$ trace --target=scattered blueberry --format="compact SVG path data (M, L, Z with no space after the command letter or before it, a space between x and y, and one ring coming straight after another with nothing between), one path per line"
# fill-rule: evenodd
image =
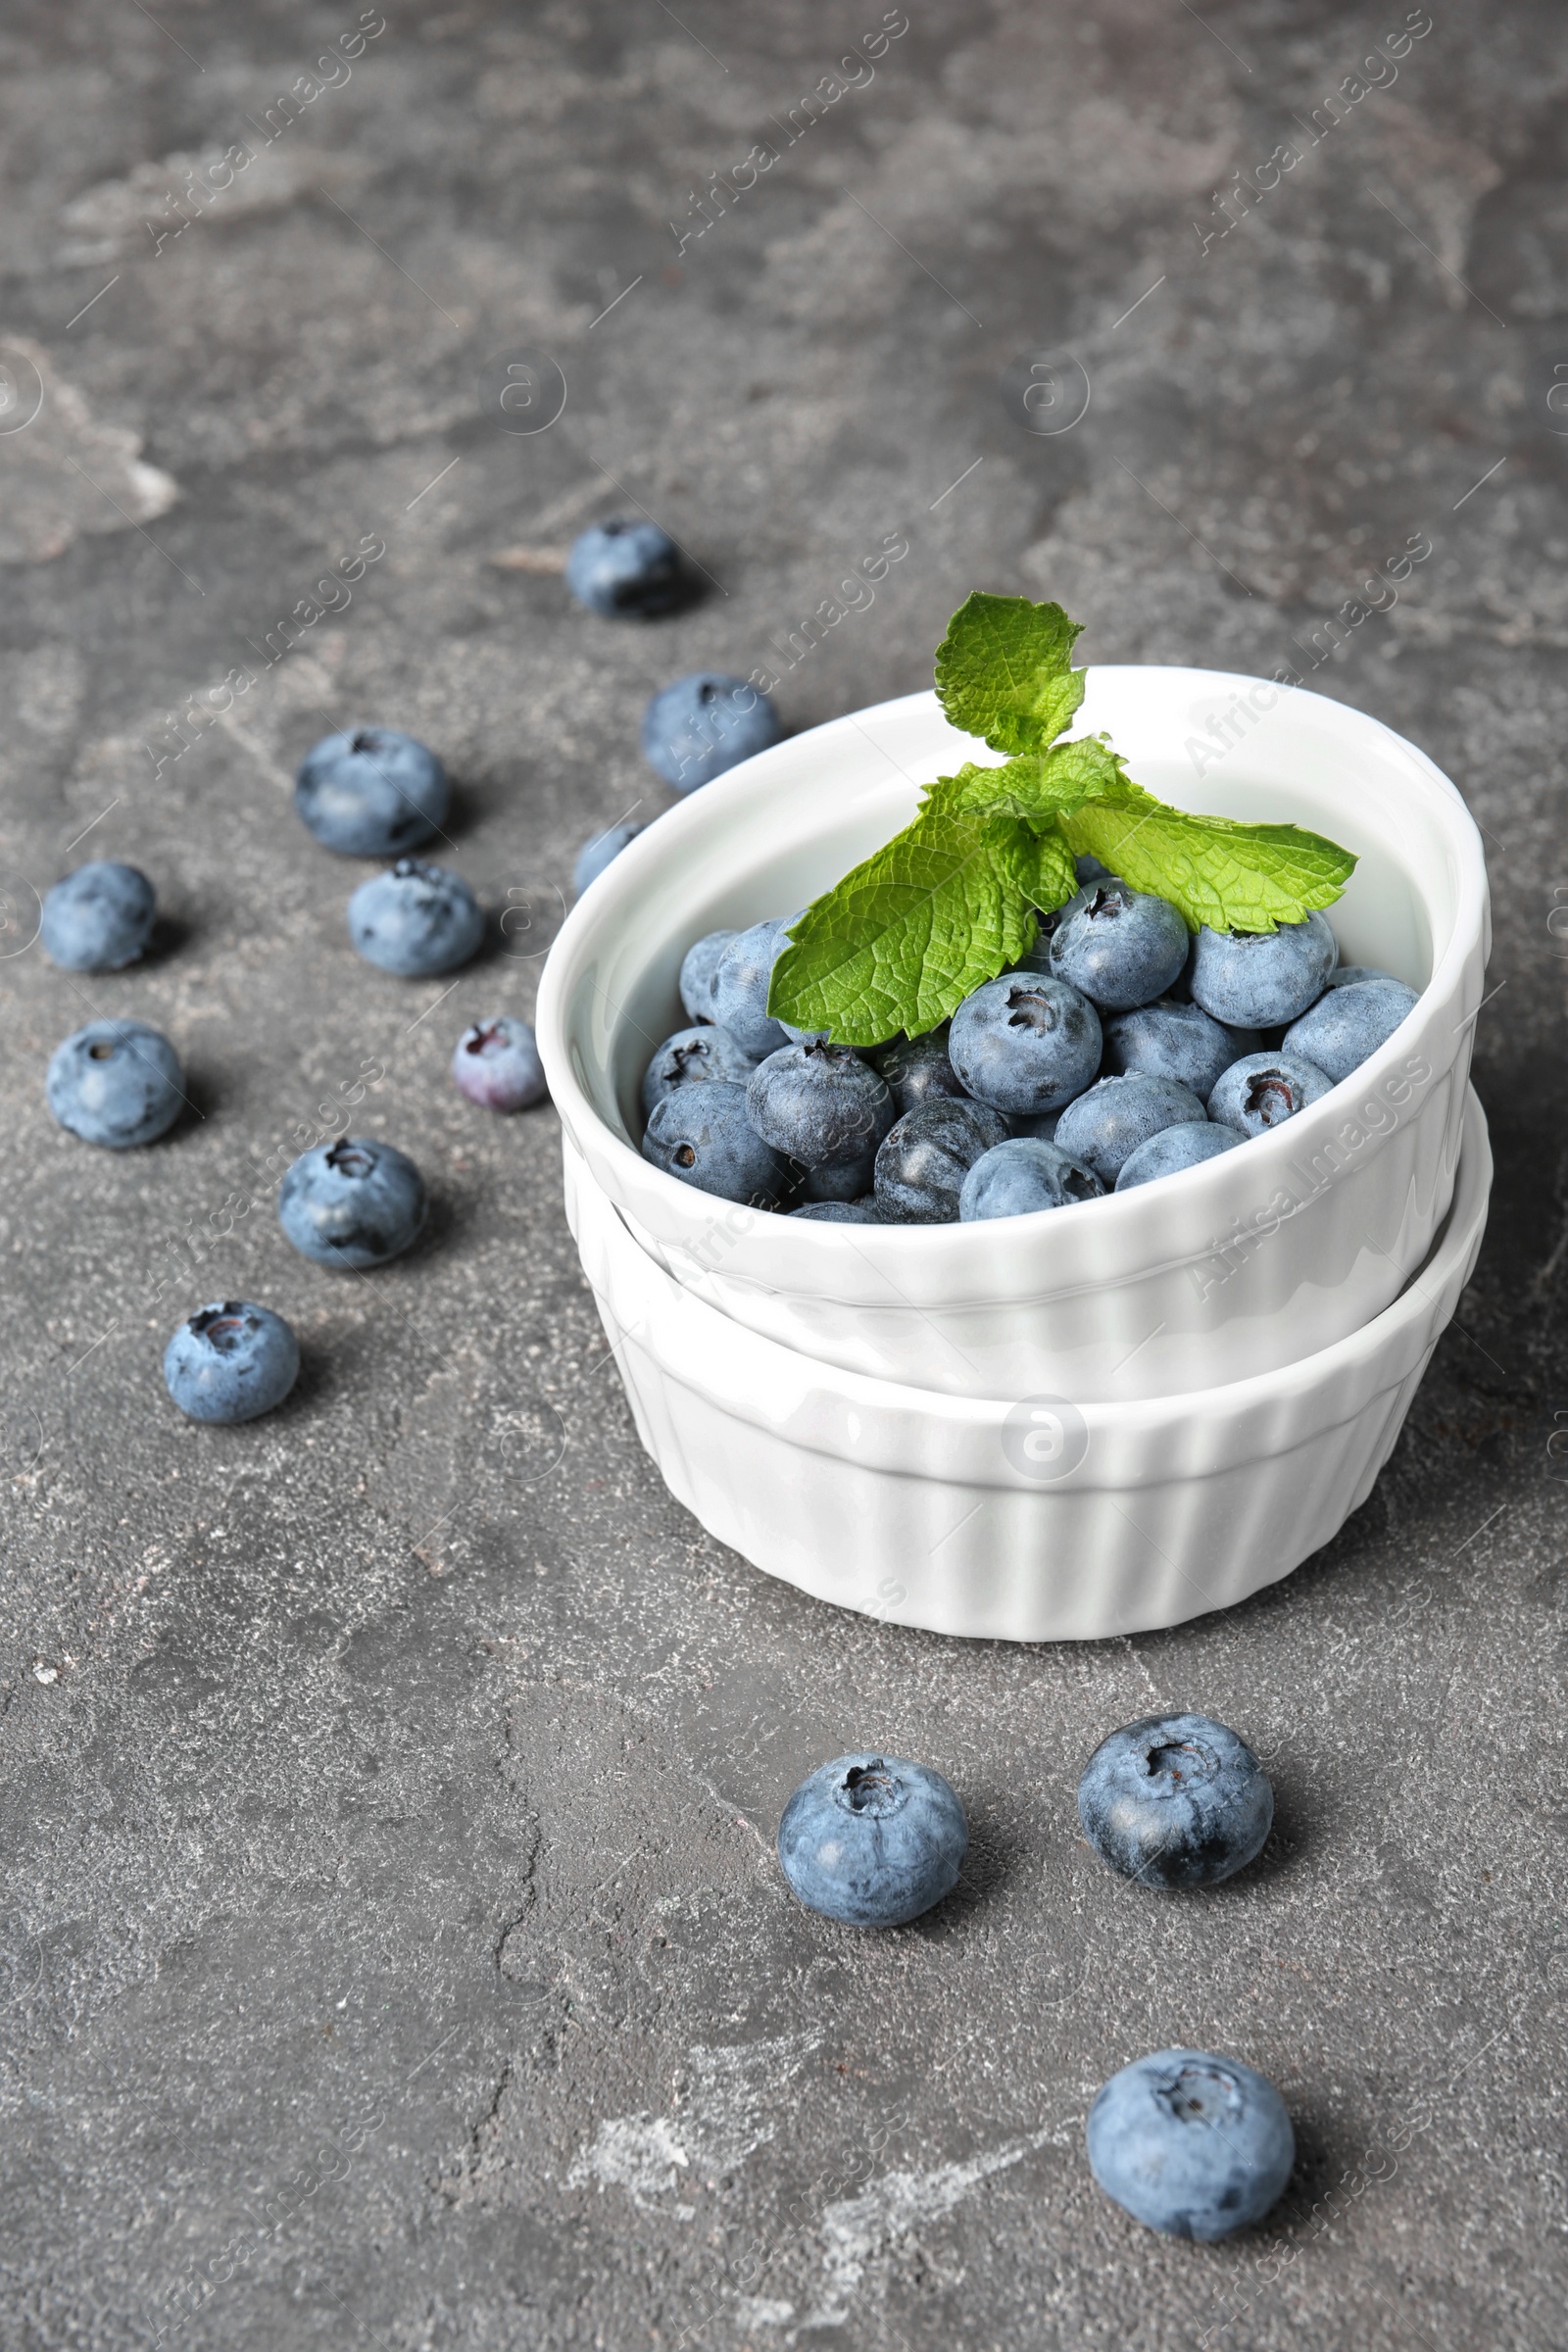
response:
M1009 1139L984 1153L968 1171L959 1194L959 1220L969 1222L1033 1213L1102 1197L1105 1188L1092 1170L1048 1140Z
M1395 979L1377 976L1330 989L1287 1029L1283 1050L1305 1057L1338 1084L1384 1044L1417 1004L1417 993Z
M851 1049L815 1039L778 1049L759 1064L747 1082L748 1116L757 1132L777 1151L809 1169L823 1162L862 1157L868 1150L873 1152L895 1121L898 1106L882 1077Z
M609 617L651 616L667 612L684 599L687 587L679 549L666 533L651 521L614 518L589 526L572 542L564 572L568 591L589 610Z
M479 948L484 928L482 911L467 882L450 870L404 857L388 870L368 879L355 890L349 903L348 919L354 946L365 959L398 976L422 977L446 973L468 961Z
M448 786L443 764L434 753L405 733L386 728L365 727L329 735L312 748L298 769L294 791L295 810L322 846L341 854L360 857L391 857L417 846L440 828L448 808Z
M1266 1841L1273 1819L1273 1789L1254 1753L1234 1732L1202 1714L1188 1713L1140 1719L1113 1732L1093 1752L1078 1783L1078 1810L1085 1834L1101 1858L1119 1873L1152 1888L1173 1889L1219 1884L1253 1861Z
M80 866L52 887L42 903L41 937L45 953L56 966L76 971L119 970L141 956L151 934L157 907L154 886L138 868L118 861L94 860Z
M146 1145L163 1135L174 1122L185 1101L181 1068L174 1049L164 1033L138 1020L99 1019L74 1032L56 1049L48 1067L45 1093L56 1121L88 1143L116 1151Z
M789 1886L806 1905L842 1925L892 1928L918 1917L947 1895L957 1882L967 1845L967 1826L962 1804L947 1780L929 1768L892 1756L859 1754L841 1757L812 1773L794 1792L784 1810L777 1836L778 1858Z
M682 1004L690 1021L699 1023L712 1020L711 983L720 956L737 935L733 929L720 929L705 935L688 950L681 963L678 986Z
M1339 957L1335 934L1321 913L1313 911L1302 922L1282 925L1273 933L1218 933L1205 926L1199 930L1187 970L1192 999L1216 1019L1233 1026L1270 1028L1292 1023L1322 993Z
M278 1217L285 1237L301 1253L318 1263L361 1271L382 1265L406 1250L418 1236L426 1216L426 1199L422 1179L414 1163L391 1146L377 1141L346 1138L300 1154L285 1174L279 1193Z
M1189 936L1185 921L1176 907L1163 898L1134 891L1125 882L1113 878L1090 883L1062 909L1050 941L1050 969L1105 1012L1126 1010L1157 999L1181 973L1188 957Z
M461 1035L450 1065L455 1083L469 1101L488 1109L510 1113L533 1106L545 1097L548 1088L532 1026L518 1019L502 1014L470 1026Z
M1236 1128L1246 1137L1257 1137L1314 1102L1330 1090L1333 1083L1328 1074L1298 1054L1259 1053L1241 1057L1224 1072L1207 1101L1209 1118Z
M1005 1120L982 1102L962 1102L937 1097L915 1106L897 1121L879 1146L875 1165L875 1198L886 1221L935 1223L958 1221L960 1191L967 1173L981 1156L1008 1139Z
M788 1200L796 1188L796 1172L750 1127L745 1088L714 1079L705 1083L680 1085L656 1104L642 1138L642 1156L682 1182L723 1199L770 1208Z
M651 1115L658 1102L681 1086L697 1081L716 1080L744 1087L757 1066L726 1031L709 1022L676 1032L662 1045L651 1059L643 1081L642 1100L645 1115Z
M743 1051L759 1061L791 1041L783 1025L767 1014L766 1004L774 961L787 944L787 926L797 917L767 919L734 935L713 965L710 991L709 1017L729 1032Z
M1282 2098L1268 2080L1237 2059L1178 2047L1140 2058L1110 2078L1098 2093L1087 2119L1086 2135L1091 2172L1101 2188L1138 2221L1170 2236L1211 2242L1259 2220L1282 2195L1295 2164L1294 2132Z
M579 853L573 866L572 885L575 894L580 897L624 849L645 828L629 822L620 822L590 839Z
M891 1092L901 1113L934 1098L965 1099L965 1091L953 1066L948 1053L949 1026L947 1022L913 1040L902 1036L875 1053L873 1059Z
M1205 1102L1224 1069L1244 1053L1256 1050L1261 1042L1254 1032L1230 1030L1195 1004L1166 999L1111 1016L1104 1024L1104 1067L1107 1074L1141 1073L1176 1080Z
M1157 1131L1126 1158L1115 1181L1115 1191L1120 1194L1198 1164L1240 1145L1245 1138L1232 1126L1205 1119L1200 1122L1186 1122Z
M241 1301L208 1304L179 1326L169 1341L162 1364L171 1399L192 1420L209 1423L235 1423L251 1420L279 1404L294 1386L300 1367L300 1351L289 1323L270 1309Z
M1160 1130L1205 1119L1204 1103L1188 1088L1171 1079L1137 1073L1102 1078L1067 1106L1059 1118L1054 1141L1057 1148L1092 1168L1106 1189L1113 1187L1128 1156Z
M948 1048L953 1066L969 1095L1001 1111L1038 1113L1060 1108L1093 1081L1101 1059L1102 1040L1099 1015L1092 1004L1067 983L1048 975L1008 973L983 985L963 1001L953 1017Z
M788 1212L794 1217L823 1222L846 1223L878 1223L883 1221L874 1200L859 1199L848 1200L831 1200L808 1202Z
M732 766L778 742L782 731L776 706L746 679L713 672L698 672L677 680L655 695L645 709L640 741L645 758L665 782L683 795L704 785Z

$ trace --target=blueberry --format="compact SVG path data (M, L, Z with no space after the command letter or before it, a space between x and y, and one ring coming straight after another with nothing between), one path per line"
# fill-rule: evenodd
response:
M958 1221L960 1192L968 1171L982 1155L1008 1139L1005 1120L986 1103L936 1098L916 1105L898 1120L879 1146L875 1165L875 1198L887 1221L935 1223Z
M290 1325L273 1311L241 1300L207 1305L174 1330L162 1363L170 1397L190 1419L208 1423L235 1423L251 1420L278 1405L293 1388L300 1368L300 1351Z
M945 1023L913 1040L901 1035L889 1045L877 1050L872 1059L892 1093L900 1114L919 1103L937 1098L965 1100L965 1090L953 1067L949 1054L949 1024Z
M1118 1729L1102 1741L1085 1766L1078 1786L1078 1810L1085 1833L1100 1857L1119 1873L1152 1888L1171 1889L1218 1884L1252 1862L1266 1841L1273 1819L1273 1789L1254 1753L1236 1734L1202 1714L1145 1717Z
M96 860L81 865L51 888L42 904L41 938L46 956L60 968L80 971L120 969L139 958L149 941L155 917L156 896L153 884L138 868L118 861Z
M406 1250L419 1235L426 1217L425 1188L416 1166L403 1154L383 1142L344 1138L329 1146L318 1146L297 1157L286 1173L279 1192L278 1216L285 1237L302 1254L320 1264L360 1271L384 1264Z
M1086 2136L1091 2172L1102 2190L1143 2225L1171 2236L1210 2242L1256 2222L1276 2203L1288 2183L1295 2162L1294 2131L1284 2103L1271 2082L1237 2059L1177 2047L1143 2057L1116 2073L1099 2091L1087 2118Z
M710 1023L680 1030L663 1042L651 1059L643 1081L642 1100L645 1116L650 1116L657 1103L678 1087L694 1082L717 1080L744 1087L757 1066L726 1031Z
M722 1199L771 1208L790 1199L798 1182L794 1169L750 1127L745 1088L714 1079L701 1084L681 1085L655 1105L642 1140L643 1156L677 1180Z
M615 518L589 526L572 542L564 572L568 591L589 610L609 617L650 616L665 612L684 600L688 588L679 549L666 533L651 521Z
M1338 964L1325 984L1329 990L1369 980L1391 981L1395 976L1379 968L1357 965Z
M1114 1186L1124 1163L1138 1148L1163 1129L1205 1119L1204 1103L1188 1088L1171 1079L1135 1073L1103 1078L1068 1105L1059 1118L1054 1140L1057 1148L1090 1167L1107 1189Z
M518 1019L501 1014L468 1027L462 1035L454 1052L451 1067L453 1080L469 1101L485 1108L510 1113L533 1106L547 1095L547 1084L532 1026Z
M1099 858L1090 854L1081 854L1074 858L1076 877L1080 888L1092 883L1102 881L1115 882L1119 880Z
M1031 1139L1053 1143L1061 1115L1060 1110L1036 1114L1012 1113L1004 1116L1010 1138Z
M808 1170L801 1190L804 1203L840 1205L859 1200L872 1195L874 1184L875 1147L864 1152L825 1160Z
M327 736L313 747L299 767L294 788L295 810L318 842L336 853L360 857L393 857L417 846L441 828L448 809L448 786L443 764L433 752L403 732L379 727L364 727Z
M1222 1074L1208 1100L1208 1117L1239 1130L1246 1137L1257 1137L1319 1100L1334 1084L1327 1073L1299 1055L1263 1052L1243 1056Z
M1104 1187L1091 1169L1049 1141L1022 1138L1007 1140L984 1153L968 1171L959 1194L959 1220L967 1222L1027 1214L1102 1197Z
M787 1882L803 1903L838 1923L859 1927L894 1927L917 1918L946 1896L957 1882L967 1845L967 1826L962 1804L947 1780L928 1767L877 1753L840 1757L816 1770L795 1790L784 1810L777 1836L777 1852Z
M782 730L776 706L746 679L714 672L698 672L678 679L656 694L645 709L640 741L644 756L663 780L683 795L710 782L718 774L779 741Z
M620 822L594 836L581 849L573 865L572 886L575 894L580 897L621 852L645 828L629 822Z
M898 1111L891 1093L879 1074L851 1049L816 1039L780 1048L759 1064L747 1082L748 1116L757 1132L777 1151L810 1169L823 1162L858 1158L875 1150L894 1123Z
M86 1142L116 1151L150 1144L174 1123L184 1102L183 1076L174 1048L162 1032L138 1020L99 1019L74 1032L56 1049L48 1067L45 1093L56 1121Z
M952 1018L949 1056L964 1088L974 1098L1002 1111L1034 1114L1061 1108L1094 1080L1101 1059L1102 1041L1098 1011L1074 988L1049 975L1005 973L966 997Z
M1232 1026L1276 1027L1293 1022L1323 992L1338 959L1338 943L1323 914L1313 911L1302 922L1283 925L1273 933L1221 933L1202 926L1197 935L1188 968L1188 981L1193 1000L1215 1018Z
M1286 1030L1284 1051L1301 1055L1323 1071L1337 1084L1384 1045L1418 1003L1417 993L1395 979L1379 976L1329 990Z
M786 929L797 917L767 919L734 935L713 965L710 991L709 1016L718 1025L727 1029L743 1051L759 1061L791 1041L785 1027L766 1013L766 1003L774 963L788 943Z
M859 1199L847 1200L833 1200L810 1201L788 1212L794 1217L823 1222L844 1223L879 1223L883 1221L874 1200Z
M1107 1074L1141 1073L1176 1080L1205 1102L1223 1070L1243 1054L1257 1050L1261 1041L1253 1031L1231 1031L1194 1004L1165 999L1113 1016L1104 1023L1104 1067Z
M348 922L355 949L368 961L399 976L423 977L445 973L470 960L483 937L483 915L469 884L452 870L404 858L387 870L363 882L349 900Z
M1050 940L1050 969L1104 1011L1126 1010L1158 999L1182 971L1188 956L1189 933L1180 911L1163 898L1135 891L1123 881L1113 878L1090 883L1063 908Z
M1200 1122L1185 1122L1160 1130L1136 1149L1123 1163L1113 1188L1119 1194L1202 1162L1240 1145L1245 1138L1233 1127L1206 1119Z
M681 963L678 986L682 1004L691 1022L712 1021L711 983L720 956L737 935L733 929L720 929L705 935L689 948Z

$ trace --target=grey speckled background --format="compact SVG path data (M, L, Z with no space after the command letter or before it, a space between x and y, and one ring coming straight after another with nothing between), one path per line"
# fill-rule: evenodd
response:
M0 440L2 861L17 950L34 888L94 850L147 865L171 919L147 967L79 985L25 949L0 963L5 1150L1 2291L7 2347L1540 2347L1564 2343L1564 1469L1568 1095L1563 1066L1568 472L1568 51L1555 6L1433 0L1433 26L1225 238L1214 196L1289 141L1406 11L1260 0L908 0L908 32L679 259L670 224L880 20L876 4L406 6L264 152L269 110L357 19L341 8L12 0L0 35L7 230L0 333L41 414ZM1394 610L1356 629L1317 683L1404 729L1455 776L1489 836L1497 938L1476 1066L1499 1159L1482 1265L1368 1506L1283 1589L1175 1634L1079 1648L966 1647L832 1613L758 1577L670 1502L638 1447L560 1210L554 1114L487 1122L445 1077L459 1026L495 1005L526 1013L577 842L635 803L662 805L634 744L647 692L698 662L746 670L891 532L910 554L779 690L793 728L924 683L944 617L970 584L1061 597L1088 625L1085 656L1273 668L1412 533L1433 544ZM330 724L372 714L433 740L461 779L455 860L520 915L443 1002L356 962L341 922L353 869L317 850L288 809L293 761ZM1088 2180L1080 2121L1097 2082L1139 2049L1184 2038L1236 2050L1279 2080L1300 2130L1298 2180L1262 2230L1208 2252L1142 2234ZM1071 1792L1086 1748L1156 1697L1211 1708L1257 1741L1278 1781L1281 1826L1262 1866L1206 1901L1154 1902L1110 1880L1078 1841ZM923 1925L874 1942L830 1929L786 1897L768 1851L782 1798L820 1757L867 1739L935 1762L961 1786L976 1833L961 1893ZM257 1173L370 1085L354 1117L416 1154L439 1196L428 1244L374 1282L332 1280L284 1247ZM54 1130L41 1068L87 1003L166 1024L187 1060L198 1109L157 1150L115 1159ZM241 1291L294 1318L309 1369L286 1410L240 1432L182 1426L157 1377L162 1335L202 1298ZM689 545L719 585L666 625L616 628L567 607L558 577L494 564L623 505L608 473ZM550 431L512 439L480 414L481 366L519 345L555 355L570 401ZM1031 438L998 392L1020 352L1066 344L1094 383L1075 430ZM270 669L256 648L362 537L387 553ZM257 677L154 774L164 719L245 663ZM185 165L243 140L258 156L173 236Z

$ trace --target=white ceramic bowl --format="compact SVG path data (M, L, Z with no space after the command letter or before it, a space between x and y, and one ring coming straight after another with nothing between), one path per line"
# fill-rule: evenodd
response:
M1127 1405L1035 1396L1006 1401L952 1396L875 1380L808 1358L726 1318L663 1273L638 1245L568 1145L568 1210L643 1441L670 1490L711 1533L762 1570L839 1605L948 1635L1025 1641L1095 1639L1169 1625L1235 1602L1281 1577L1329 1540L1365 1497L1394 1444L1436 1341L1451 1316L1481 1246L1492 1166L1484 1116L1470 1094L1453 1205L1432 1252L1394 1303L1355 1334L1288 1367L1223 1388Z
M1107 730L1137 778L1169 802L1217 814L1303 822L1345 843L1361 860L1332 917L1346 960L1389 967L1423 994L1408 1021L1351 1079L1279 1130L1183 1174L1118 1197L1020 1219L927 1228L832 1226L740 1209L681 1184L640 1157L639 1082L656 1045L685 1020L675 988L683 951L704 932L794 910L895 833L914 811L919 786L986 749L949 726L931 693L881 706L790 740L719 777L642 833L580 901L552 948L536 1019L552 1094L571 1142L641 1243L679 1282L737 1321L828 1362L916 1386L984 1396L1052 1389L1087 1400L1155 1396L1246 1378L1330 1345L1378 1313L1425 1255L1450 1197L1474 1022L1489 945L1486 877L1479 837L1457 792L1421 752L1349 707L1248 678L1183 668L1091 668L1080 726ZM1254 721L1222 756L1223 718L1238 707Z

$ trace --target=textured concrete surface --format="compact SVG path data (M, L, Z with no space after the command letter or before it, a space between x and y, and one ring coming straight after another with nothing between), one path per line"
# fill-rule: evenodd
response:
M4 1431L1 2336L16 2347L1538 2347L1564 2343L1564 1758L1567 1096L1563 1072L1568 477L1568 58L1554 7L1441 0L1401 52L1405 11L1258 0L908 0L908 28L876 55L877 4L399 6L355 54L356 8L15 4L0 30L7 211L0 433ZM1430 749L1487 827L1498 922L1476 1068L1499 1161L1482 1266L1374 1496L1332 1546L1255 1604L1169 1635L1076 1649L967 1647L834 1614L758 1577L670 1502L639 1449L560 1211L554 1116L487 1121L446 1080L458 1028L493 1006L527 1012L578 842L630 808L662 806L634 740L647 692L694 664L777 667L792 727L925 682L944 617L971 584L1063 598L1093 658L1279 667L1415 537L1432 551L1315 674ZM292 763L327 726L370 715L438 744L461 782L452 850L499 918L489 956L444 996L357 963L342 919L357 868L318 851L288 809ZM1237 2051L1279 2081L1300 2132L1298 2179L1268 2225L1217 2251L1153 2240L1097 2195L1080 2145L1093 2087L1136 2051L1183 2039ZM1279 1828L1262 1866L1205 1901L1154 1902L1110 1880L1078 1841L1072 1788L1089 1746L1156 1699L1209 1708L1254 1740L1278 1781ZM811 1764L864 1740L933 1761L962 1788L976 1832L961 1893L924 1924L868 1941L802 1913L769 1859L780 1803ZM332 1280L282 1244L270 1192L293 1149L351 1120L416 1154L439 1200L426 1245L375 1280ZM93 1007L165 1024L188 1062L193 1109L157 1150L112 1158L57 1132L41 1097L45 1055ZM295 1320L308 1371L286 1410L239 1432L182 1426L157 1376L163 1335L203 1298L244 1293ZM567 608L545 550L632 501L667 522L713 581L667 624L617 628ZM80 983L26 945L33 891L93 851L144 863L170 918L145 968ZM553 358L568 401L548 430L498 430L494 370L522 350ZM769 653L890 535L909 553L792 668ZM1023 429L1031 355L1066 349L1062 360Z

